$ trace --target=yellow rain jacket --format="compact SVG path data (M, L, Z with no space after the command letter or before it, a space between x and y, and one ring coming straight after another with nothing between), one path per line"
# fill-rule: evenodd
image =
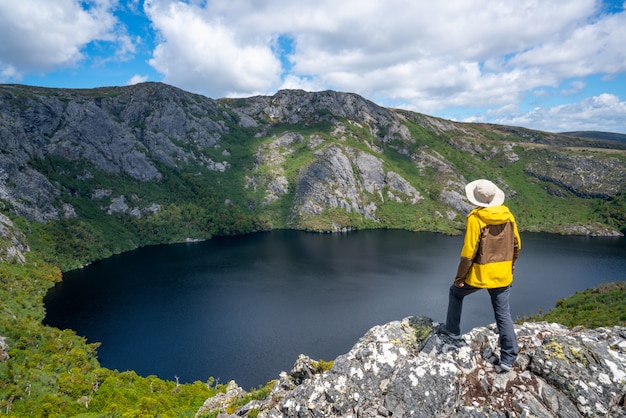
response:
M505 205L487 207L480 207L471 211L467 217L467 224L463 247L455 281L455 285L459 286L463 283L480 288L494 288L505 287L511 284L513 277L514 265L521 249L521 240L514 216Z

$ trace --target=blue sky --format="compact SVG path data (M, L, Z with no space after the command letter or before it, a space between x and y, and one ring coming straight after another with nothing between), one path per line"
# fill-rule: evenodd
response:
M580 130L593 130L626 133L626 13L623 1L589 0L450 0L439 2L396 0L261 0L18 0L0 0L0 83L16 83L52 87L84 88L127 85L145 81L158 81L213 98L270 95L283 88L353 92L386 107L398 107L458 121L498 123L556 132Z

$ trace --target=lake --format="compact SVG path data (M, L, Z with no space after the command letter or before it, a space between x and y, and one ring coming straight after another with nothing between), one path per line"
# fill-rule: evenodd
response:
M72 328L92 342L102 342L97 354L103 367L120 370L134 370L142 376L155 375L168 380L178 379L182 382L207 381L211 375L223 383L233 380L246 389L258 386L278 377L281 371L290 371L299 353L317 359L331 360L348 351L370 327L412 315L429 317L437 321L445 320L449 287L456 272L463 237L393 230L373 230L338 234L321 234L296 231L276 231L231 237L220 237L204 242L147 247L119 255L64 274L63 281L50 290L45 299L47 315L44 323L61 328ZM626 238L580 237L522 233L522 252L518 261L511 301L513 318L552 309L557 300L605 282L626 280ZM462 321L463 331L495 322L488 294L485 290L466 298Z

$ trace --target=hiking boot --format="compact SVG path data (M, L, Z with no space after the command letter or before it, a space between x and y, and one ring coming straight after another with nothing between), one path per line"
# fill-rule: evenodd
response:
M453 339L454 340L461 340L463 336L459 334L455 334L451 332L442 324L441 324L437 327L436 331L441 334L445 335Z
M512 371L513 367L514 366L505 363L501 363L498 365L499 369L498 371L501 373L507 373Z

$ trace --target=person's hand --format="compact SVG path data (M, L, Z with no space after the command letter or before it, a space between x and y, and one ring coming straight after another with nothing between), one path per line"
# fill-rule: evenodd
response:
M464 287L465 278L460 278L458 277L454 279L454 286L459 287L459 288Z

